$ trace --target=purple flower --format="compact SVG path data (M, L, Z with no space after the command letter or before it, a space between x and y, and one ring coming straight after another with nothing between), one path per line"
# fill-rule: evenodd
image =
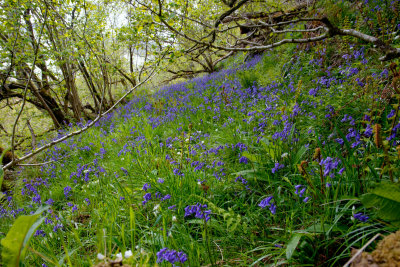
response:
M239 158L239 163L242 163L247 164L248 162L248 158L244 156L243 156Z
M369 218L368 216L363 214L364 213L357 213L353 215L354 218L362 222L367 222Z
M390 118L394 116L395 115L395 111L393 108L387 116L387 118Z
M270 210L272 214L275 214L276 210L276 206L272 203L271 202L272 198L273 200L273 196L270 196L266 198L261 201L258 205L258 206L262 208L269 207L270 207Z
M169 194L166 195L160 200L163 201L167 200L171 198L171 195Z
M307 203L310 198L310 196L309 198L308 196L304 198L303 201L305 203Z
M121 170L126 174L124 175L128 175L128 172L125 168L121 167Z
M207 206L206 204L202 205L199 203L198 203L194 205L188 205L185 209L185 217L195 214L195 217L200 219L204 219L207 222L210 218L211 210L203 210L207 208Z
M68 198L70 195L70 191L73 189L69 186L67 186L64 188L64 192L65 198Z
M371 124L368 124L364 132L364 134L367 138L368 137L372 136L373 132L373 127L372 129Z
M161 263L164 261L166 261L170 263L174 266L176 265L174 264L178 262L182 263L186 262L188 258L186 254L182 252L183 251L178 252L175 250L170 250L167 248L163 248L158 252L156 253L157 257L157 263Z
M173 171L174 174L178 176L184 176L184 174L177 168L176 167Z
M63 227L63 225L61 224L56 224L53 228L53 232L57 232L58 229L62 229Z
M303 188L302 188L298 195L300 196L298 197L303 197L304 194L306 190L306 187L305 187Z
M157 182L161 184L164 183L165 180L161 178L158 178Z
M335 141L341 145L345 144L344 143L343 139L339 138L335 139Z
M333 170L337 169L338 165L340 161L340 160L329 157L326 158L321 160L320 165L325 167L324 168L323 176L334 175Z
M51 199L49 199L46 201L45 202L46 204L51 206L54 202L54 200L50 198Z
M274 173L279 170L285 167L284 165L277 162L277 164L276 162L274 168L271 169L272 173Z
M46 236L46 232L45 234L44 230L37 230L34 235L36 238L36 236L40 236L45 237Z
M88 198L85 198L85 203L86 201L87 206L89 206L91 202L90 201Z
M151 201L152 196L151 198L151 193L146 193L143 198L144 198L144 202L143 200L142 205L145 205L150 199Z
M299 190L304 187L303 185L299 184L300 185L296 185L295 188L296 189L295 194L298 195L299 195Z
M272 214L276 214L276 205L272 203L271 202L269 209Z
M145 183L142 188L142 190L147 191L150 187L151 189L151 185L149 183Z

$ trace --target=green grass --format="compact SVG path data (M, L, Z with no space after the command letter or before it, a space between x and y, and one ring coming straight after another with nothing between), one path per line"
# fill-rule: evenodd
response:
M42 223L38 229L43 230L47 235L33 237L22 265L31 266L49 265L90 266L100 262L96 255L100 253L113 260L117 254L132 250L133 256L123 261L128 265L156 265L156 253L165 247L184 252L189 257L184 266L224 265L233 266L260 266L267 265L306 266L343 264L349 256L351 247L360 247L375 234L391 228L377 221L373 211L364 208L358 198L382 180L389 180L389 173L380 169L384 160L384 150L374 145L372 137L363 136L367 122L362 117L368 114L387 131L390 127L390 119L370 113L378 103L381 111L386 105L372 99L374 92L383 88L387 80L382 78L363 87L357 86L356 78L370 77L375 70L360 64L360 59L349 62L349 66L360 70L349 78L336 67L331 69L332 76L345 81L328 87L322 86L315 97L308 93L318 85L317 78L326 77L327 62L320 66L308 63L319 55L313 52L301 52L292 47L278 63L277 55L264 55L257 65L203 83L199 80L190 81L183 85L175 85L170 93L136 100L96 127L46 153L46 159L62 158L55 163L41 168L25 168L22 174L29 182L18 181L9 206L2 205L8 211L24 208L24 212L34 211L41 205L31 199L36 193L21 195L21 189L37 178L48 179L48 186L41 185L37 187L43 205L50 198L54 200L49 212L42 214L53 223ZM340 159L332 177L320 174L325 170L313 157L316 148L321 148L321 159ZM185 208L196 203L206 204L212 218L208 221L185 215ZM345 138L351 128L356 128L361 136L362 145L354 147ZM13 215L1 218L0 231L4 236L14 221ZM272 196L276 209L275 215L259 205L267 196ZM389 147L390 165L398 175L395 147ZM371 217L367 223L352 219L353 212L363 212ZM295 193L295 187L298 183L306 187L303 197ZM355 126L342 121L344 114L349 114L354 118ZM254 85L269 88L252 93L246 89ZM299 172L301 161L307 161L306 174ZM152 199L142 206L145 193L152 193ZM162 201L154 196L157 192L164 197L169 194L172 198ZM195 160L205 164L200 171L196 170ZM272 172L277 162L285 166L281 169ZM152 187L146 192L141 188L148 182ZM273 135L280 132L286 137L281 140ZM67 186L72 187L66 199L64 190ZM343 146L336 142L337 137L345 139ZM242 155L248 159L248 164L239 162ZM260 123L265 123L263 133L259 132ZM63 228L53 231L56 224L62 224ZM246 145L247 149L241 151L238 143ZM331 105L337 113L326 112ZM157 118L161 120L159 125L153 127ZM291 126L285 130L284 120ZM311 198L306 204L303 200L306 196ZM344 167L344 174L337 174ZM296 114L298 105L302 111ZM237 59L241 65L244 59Z

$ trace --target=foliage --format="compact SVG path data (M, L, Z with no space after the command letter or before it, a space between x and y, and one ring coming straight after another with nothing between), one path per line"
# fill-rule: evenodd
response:
M340 266L349 258L352 247L361 247L378 233L394 230L385 221L393 219L397 199L389 198L382 188L391 187L391 192L397 188L400 167L399 156L400 127L398 89L394 81L398 71L396 66L377 63L376 55L369 46L355 43L339 46L335 43L321 42L314 45L294 45L257 55L239 54L223 63L225 69L156 90L151 86L105 117L86 132L55 146L42 157L44 165L20 168L21 176L12 191L7 191L0 207L0 232L8 232L17 220L45 204L52 207L44 213L44 221L36 231L24 259L26 265L100 265L115 261L130 265L165 265L179 262L189 266L219 265L252 266L262 265L317 266ZM166 35L156 18L132 9L132 25L136 25L142 41L150 43L159 37L166 43L181 39ZM186 9L200 17L206 14L204 9L222 11L216 3L208 2L196 9L195 2L189 2ZM200 28L183 24L179 17L169 12L163 15L172 23L194 32L200 32ZM118 37L132 45L135 29L125 27ZM85 126L83 121L57 132L59 137ZM179 47L167 45L174 57L179 57ZM185 6L168 2L169 9L180 10ZM157 9L157 3L151 1L152 8ZM351 25L353 16L344 23Z
M384 183L376 187L369 193L365 194L362 198L362 202L366 208L375 208L379 211L375 212L377 216L382 219L388 221L398 224L400 220L400 216L398 212L397 212L400 207L400 190L399 185Z
M2 261L5 266L9 267L13 267L20 266L20 262L23 262L27 249L28 244L36 229L43 222L44 218L38 219L42 212L46 209L39 209L35 214L31 215L23 215L17 218L8 232L6 237L1 240L2 250Z

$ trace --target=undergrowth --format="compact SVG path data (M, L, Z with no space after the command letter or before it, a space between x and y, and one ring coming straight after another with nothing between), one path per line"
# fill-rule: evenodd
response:
M352 45L339 51L324 43L305 49L293 46L278 53L267 52L248 59L242 55L229 62L219 72L163 88L151 96L137 96L124 106L101 120L94 128L47 151L43 161L52 161L41 167L26 167L19 170L22 177L11 191L7 192L0 207L0 235L5 236L16 218L22 214L31 214L43 206L49 208L41 214L46 218L35 231L24 260L25 266L58 265L89 266L110 259L122 258L124 264L166 266L170 263L186 266L230 265L235 266L279 266L338 266L348 260L352 247L360 247L376 234L396 229L400 217L385 217L374 209L380 200L379 186L385 183L397 187L399 172L399 89L396 83L396 68L374 64L376 57L368 48ZM66 131L84 126L79 124Z

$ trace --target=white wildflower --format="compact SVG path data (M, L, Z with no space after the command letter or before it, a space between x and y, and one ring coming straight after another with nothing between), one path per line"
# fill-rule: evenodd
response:
M105 256L103 254L99 253L98 252L97 257L100 261L101 260L105 259Z
M130 258L133 254L131 250L129 250L125 252L124 255L125 258Z
M159 212L160 206L159 204L158 204L154 206L153 211L153 212L156 217Z

